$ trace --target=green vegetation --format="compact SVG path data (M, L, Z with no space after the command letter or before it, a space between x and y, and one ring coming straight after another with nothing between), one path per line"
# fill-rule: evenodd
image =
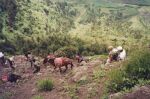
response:
M40 80L37 85L39 90L42 91L51 91L53 89L53 85L54 86L52 81L48 79L44 79L46 80Z
M87 99L91 99L95 96L98 95L98 90L97 92L96 88L92 88L88 90L88 92Z
M149 74L150 70L150 63L149 58L150 60L150 54L149 50L139 50L141 51L136 51L132 53L131 57L130 57L128 61L123 64L122 69L119 69L111 71L110 76L110 81L108 85L108 92L112 92L125 91L130 89L136 85L138 84L140 85L149 84L150 76Z
M127 91L131 89L137 85L141 85L150 84L150 52L146 50L135 51L135 50L150 47L150 0L0 0L0 51L2 51L6 54L22 54L28 50L32 51L36 56L40 55L43 57L49 53L53 53L59 56L66 56L72 58L78 52L85 56L89 56L89 60L94 60L100 58L102 62L102 64L98 66L104 67L99 69L94 69L92 77L90 81L86 74L79 82L74 85L68 85L64 86L65 93L73 99L79 99L78 94L79 86L85 86L92 87L88 89L88 93L87 98L91 98L97 95L99 90L97 87L101 83L103 83L103 77L105 77L107 81L107 86L106 93L104 96L105 99L108 98L108 94L123 91ZM116 68L111 71L104 70L105 68L104 64L107 57L107 47L110 45L115 46L115 47L120 45L125 48L129 57L122 65L120 68ZM54 87L53 83L50 78L45 80L40 80L37 84L38 89L41 91L51 91ZM8 99L11 95L11 93L6 93L0 97ZM43 99L43 97L39 96L34 96L33 99ZM93 82L98 85L89 85ZM74 75L70 72L70 77Z
M142 6L149 6L150 5L150 1L148 0L111 0L111 1L123 3L128 4L132 4Z
M10 99L10 98L12 95L12 93L8 92L6 92L6 93L0 96L0 99Z
M32 99L45 99L41 96L37 95L35 97L34 95Z
M149 0L138 0L129 2L128 0L115 0L116 3L104 0L79 0L75 1L69 0L63 1L65 0L22 0L24 1L16 0L1 0L0 3L0 50L7 52L11 54L19 53L23 53L28 50L32 50L35 54L46 53L44 54L57 52L69 57L78 51L85 55L90 55L106 53L106 49L108 45L120 45L124 46L128 51L133 45L144 46L149 45L150 37L149 38L150 28L149 13L150 6L131 5L136 3L141 4L149 4ZM124 3L129 3L125 5L119 2ZM69 48L73 49L68 52L68 51ZM63 51L65 53L60 53Z
M76 85L66 85L65 87L64 85L64 90L66 94L68 94L71 98L72 99L78 99L80 97L77 96L78 90L78 86Z
M97 81L98 81L105 76L105 71L101 69L97 69L99 70L95 70L93 73L93 79Z
M150 63L149 58L150 60L150 54L149 50L142 50L140 51L134 51L136 52L132 53L132 56L125 65L126 69L125 67L126 74L127 73L129 78L136 79L150 79L150 73L149 75L150 69Z

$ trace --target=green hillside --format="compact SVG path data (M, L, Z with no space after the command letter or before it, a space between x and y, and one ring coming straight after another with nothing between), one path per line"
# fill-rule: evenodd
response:
M144 44L145 46L149 45L150 25L150 18L149 20L150 12L150 6L141 6L144 4L149 4L149 0L136 0L129 2L129 0L73 0L75 1L69 0L21 0L23 1L17 0L1 0L0 3L0 50L12 53L14 52L21 53L27 50L32 50L36 53L46 52L46 53L50 52L54 52L68 49L65 47L71 47L76 51L80 51L87 54L94 54L103 53L107 51L105 49L107 45L122 45L128 49L135 45L139 46ZM93 48L96 45L100 47Z
M142 6L149 6L150 5L150 1L148 0L107 0L110 1L119 3L132 4Z

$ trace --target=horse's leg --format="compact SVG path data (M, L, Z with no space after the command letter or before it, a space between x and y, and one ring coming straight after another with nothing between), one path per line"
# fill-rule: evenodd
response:
M12 67L14 66L10 64L11 69L15 70L15 67Z
M68 68L68 65L65 65L66 69L65 70L65 73Z
M33 66L33 61L30 61L31 65L31 69Z
M40 67L36 65L34 65L34 67L35 69L33 73L36 73L40 71Z
M54 70L56 70L56 68L58 67L54 66Z
M78 63L80 63L80 59L78 59Z
M71 69L73 69L73 63L71 61L71 65L70 63L71 66Z

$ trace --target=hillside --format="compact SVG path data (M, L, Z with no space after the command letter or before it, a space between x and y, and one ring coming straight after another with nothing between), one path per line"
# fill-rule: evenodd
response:
M150 5L150 1L148 0L107 0L109 1L121 3L128 4L130 4L142 6L149 6Z
M150 99L150 86L149 88L150 82L150 50L149 52L150 44L150 0L0 0L0 52L3 52L6 58L14 55L15 70L12 70L6 66L0 66L0 75L4 72L11 72L20 75L22 78L15 83L5 82L0 78L0 99L73 99L115 99L116 95L118 99L135 98ZM64 72L60 72L58 67L55 71L51 64L43 64L43 59L49 54L53 54L57 57L66 57L70 58L69 62L73 62L74 67L70 70L70 65L66 73L64 70L65 66L61 67ZM127 56L124 61L113 61L107 65L105 64L108 57L108 47L109 45L116 47L121 46L125 49ZM33 72L36 67L30 67L30 63L24 55L29 51L34 55L37 63L40 67L40 71L34 74ZM78 63L75 56L77 53L81 54L82 58L86 60ZM58 66L62 66L62 62ZM4 65L6 65L6 61Z
M1 27L0 32L1 30L1 38L0 42L1 50L11 53L15 51L21 53L27 50L32 50L36 53L47 52L53 52L57 51L61 47L68 45L72 45L80 46L76 49L83 49L77 41L80 39L81 43L85 42L84 49L87 49L88 46L92 46L92 44L87 46L86 42L92 42L96 45L96 42L104 42L99 45L109 45L114 43L123 45L126 47L134 43L139 39L144 42L148 40L149 36L150 27L150 18L149 20L150 12L150 6L144 6L132 5L132 3L126 0L121 1L121 0L110 2L113 0L95 0L93 1L89 0L85 0L79 1L81 0L74 1L68 0L64 1L58 0L59 1L49 0L33 0L35 1L29 0L20 1L18 0L1 0L0 4L1 14L0 21ZM139 3L148 3L148 1L138 2ZM121 4L120 1L123 3L128 3L128 4ZM68 38L72 38L67 41L65 40ZM104 39L109 38L107 41ZM41 49L41 52L38 50ZM72 42L71 44L68 42ZM46 46L46 50L44 50Z

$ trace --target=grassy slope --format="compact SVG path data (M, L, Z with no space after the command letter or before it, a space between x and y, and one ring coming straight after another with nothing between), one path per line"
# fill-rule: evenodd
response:
M108 1L114 2L126 4L130 4L141 5L150 5L150 1L148 0L110 0Z
M103 43L112 44L117 41L118 44L123 44L126 40L126 43L135 43L136 39L133 38L133 35L131 35L132 31L138 31L142 34L146 33L149 34L150 28L149 29L150 24L149 15L150 17L149 11L150 7L140 6L128 4L125 5L118 2L122 0L120 0L115 3L110 0L104 1L106 0L78 0L74 1L70 0L66 0L66 2L64 2L64 0L59 0L55 1L55 3L43 1L40 2L36 0L33 1L28 3L26 2L19 1L18 3L19 7L19 10L16 16L15 27L16 28L11 31L9 30L9 26L6 25L4 29L3 30L3 34L12 42L13 42L17 39L16 35L18 35L28 40L34 40L35 43L38 43L37 38L40 37L42 41L47 41L48 37L47 35L52 35L58 33L62 33L65 35L69 32L72 36L79 37L86 41L93 42L98 41ZM76 15L74 15L70 14L75 12L76 12ZM63 7L65 6L68 1L67 6ZM15 35L14 35L11 33L15 33ZM48 12L48 15L45 13Z
M75 29L73 35L74 33L74 35L93 42L94 40L95 42L94 38L95 38L100 42L106 41L106 43L113 43L115 42L110 40L117 39L118 42L119 40L118 44L122 44L123 42L127 40L127 43L132 43L136 41L137 40L134 40L132 36L127 33L129 31L119 31L112 28L114 27L109 27L106 25L108 16L112 15L113 16L115 14L111 14L111 11L115 11L113 12L117 13L115 12L120 11L122 13L123 17L120 21L122 25L125 24L127 23L125 22L131 22L131 26L130 27L132 30L147 31L148 34L149 32L149 31L141 22L141 18L145 17L140 14L143 13L149 9L150 9L150 7L139 7L135 5L125 5L114 3L109 3L103 2L99 3L95 2L98 4L94 4L93 8L96 9L101 9L101 10L100 14L105 13L106 13L106 17L105 15L102 17L96 17L96 20L101 20L101 26L97 25L97 26L90 23L84 23L84 26L78 25L79 27ZM82 18L77 18L82 20L83 19L85 20L87 17L86 13L84 11L85 15L81 15L77 16ZM123 36L128 35L129 37L127 38ZM92 30L93 26L96 29ZM147 23L147 27L150 23ZM123 30L127 29L128 28L124 28ZM142 10L142 11L140 10L141 8ZM104 30L108 29L107 30L107 31ZM120 23L115 23L118 24ZM107 42L106 40L107 38ZM121 43L120 41L121 39Z

